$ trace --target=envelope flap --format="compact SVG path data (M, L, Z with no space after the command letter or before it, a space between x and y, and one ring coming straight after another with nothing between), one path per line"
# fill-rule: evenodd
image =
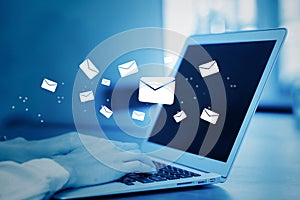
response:
M183 111L178 112L175 116L177 117L181 117L181 116L183 113Z
M218 116L220 115L216 113L207 109L204 109L205 113L210 117Z
M83 92L79 94L86 97L92 94L94 92L92 91L86 91L88 92Z
M100 71L94 66L94 64L90 61L92 60L88 59L86 60L88 68L88 69L97 73Z
M164 87L165 86L175 81L175 78L173 77L143 77L139 80L142 82L146 85L154 90L157 90Z
M209 69L216 64L216 61L214 60L212 61L211 61L207 63L200 65L200 68L205 69Z
M137 111L133 111L133 112L135 115L140 116L144 115L144 113L142 112Z
M53 86L57 85L57 83L47 79L44 79L44 80L49 86Z
M124 69L128 69L136 62L134 60L120 65L117 67Z
M103 106L103 110L104 108L105 112L110 113L112 113L111 109L110 111L106 106Z

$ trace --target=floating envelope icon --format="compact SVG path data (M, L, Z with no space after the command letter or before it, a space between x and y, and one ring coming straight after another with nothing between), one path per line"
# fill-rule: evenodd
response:
M102 107L99 112L107 118L110 118L111 117L113 113L110 109L105 106L102 106Z
M118 66L119 74L120 72L121 77L125 77L136 73L138 72L138 69L137 64L135 60L132 60L132 61L122 64Z
M82 62L79 67L80 67L80 68L89 79L93 79L95 76L99 74L99 70L97 68L92 62L91 60L87 58L87 59Z
M163 104L172 105L174 101L175 81L175 77L143 77L140 79L139 90L139 94L138 99L140 102L155 103Z
M42 82L41 88L42 88L49 91L54 92L55 92L57 87L57 83L46 78L44 78Z
M183 110L179 112L173 116L174 120L178 123L183 120L188 116L186 114Z
M80 100L81 102L85 102L94 100L94 96L93 91L85 91L87 92L82 92L79 94Z
M206 108L205 107L200 117L202 119L213 124L216 124L217 120L218 120L219 114L210 110Z
M202 63L199 67L199 70L201 75L203 78L217 73L219 72L219 68L216 61L214 60L207 63L203 64Z
M140 111L134 110L132 114L132 119L139 120L140 121L144 121L145 117L145 113Z
M101 80L101 84L106 86L110 86L111 82L109 79L102 78L104 79Z

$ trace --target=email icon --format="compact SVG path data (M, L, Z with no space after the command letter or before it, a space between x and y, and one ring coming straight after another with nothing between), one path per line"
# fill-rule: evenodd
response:
M94 96L93 91L85 91L87 92L82 92L79 94L80 100L81 102L85 102L94 100Z
M91 60L87 58L87 59L82 62L79 67L80 67L80 68L85 74L89 79L93 79L95 76L99 74L99 70L97 68L92 62Z
M155 103L163 104L172 105L174 101L175 81L175 77L143 77L140 79L139 86L139 90L138 99L140 102Z
M54 92L55 92L57 87L57 83L46 78L44 78L42 82L41 87L42 88L49 91Z
M101 80L101 84L106 86L110 86L111 82L109 79L102 78L104 79Z
M174 120L178 123L186 118L187 118L187 117L186 113L182 110L183 111L177 112L178 113L173 116Z
M214 60L209 62L208 62L204 64L199 65L199 69L200 73L203 78L217 73L219 72L219 68L216 61Z
M216 124L217 120L218 120L219 114L210 110L206 108L203 109L205 110L203 110L201 115L200 118L210 123L215 124Z
M144 121L145 117L145 113L140 111L134 110L132 113L132 114L131 118L136 120L143 121Z
M111 117L113 113L110 109L105 106L102 106L101 110L100 108L100 113L106 117L106 118L110 118Z
M132 61L122 64L118 66L119 74L120 72L121 77L125 77L136 73L138 72L138 69L137 64L135 60L132 60Z

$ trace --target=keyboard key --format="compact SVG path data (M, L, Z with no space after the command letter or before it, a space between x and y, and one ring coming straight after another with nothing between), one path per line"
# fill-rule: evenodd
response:
M179 174L180 178L188 178L193 176L191 175L185 174L181 174L180 176Z
M202 176L200 174L192 173L192 176L197 177Z
M144 183L149 183L163 181L174 180L182 178L196 177L202 175L192 172L182 169L172 166L156 162L153 162L157 168L157 172L155 173L130 173L119 179L119 182L121 182L127 185L134 185L134 182L139 181L137 182Z
M152 180L147 178L139 177L141 178L135 178L135 180L139 181L137 182L146 183L150 183L155 181Z
M132 182L121 182L129 186L134 185L134 183Z
M159 176L153 175L154 176L150 176L149 179L156 181L166 181L167 179L167 178Z

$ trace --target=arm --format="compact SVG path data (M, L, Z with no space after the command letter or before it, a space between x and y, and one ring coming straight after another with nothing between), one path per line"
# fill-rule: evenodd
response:
M48 159L35 159L21 164L14 162L10 161L0 162L0 199L43 199L51 197L53 193L59 190L66 184L69 179L69 175L68 171L52 160Z
M38 141L27 141L21 138L0 143L0 200L2 194L7 200L7 196L13 198L22 198L28 197L37 199L41 198L45 195L50 195L62 188L79 187L108 182L119 178L129 172L143 172L154 171L155 167L151 160L145 155L140 152L138 145L131 143L114 142L101 138L74 133L68 133L63 135L56 137ZM21 165L16 162L26 162Z
M34 159L43 158L51 158L56 155L63 155L68 153L81 146L82 145L78 136L78 132L71 132L62 135L46 139L40 140L33 140L29 141L23 138L17 138L10 140L0 142L0 161L13 161L21 163Z

